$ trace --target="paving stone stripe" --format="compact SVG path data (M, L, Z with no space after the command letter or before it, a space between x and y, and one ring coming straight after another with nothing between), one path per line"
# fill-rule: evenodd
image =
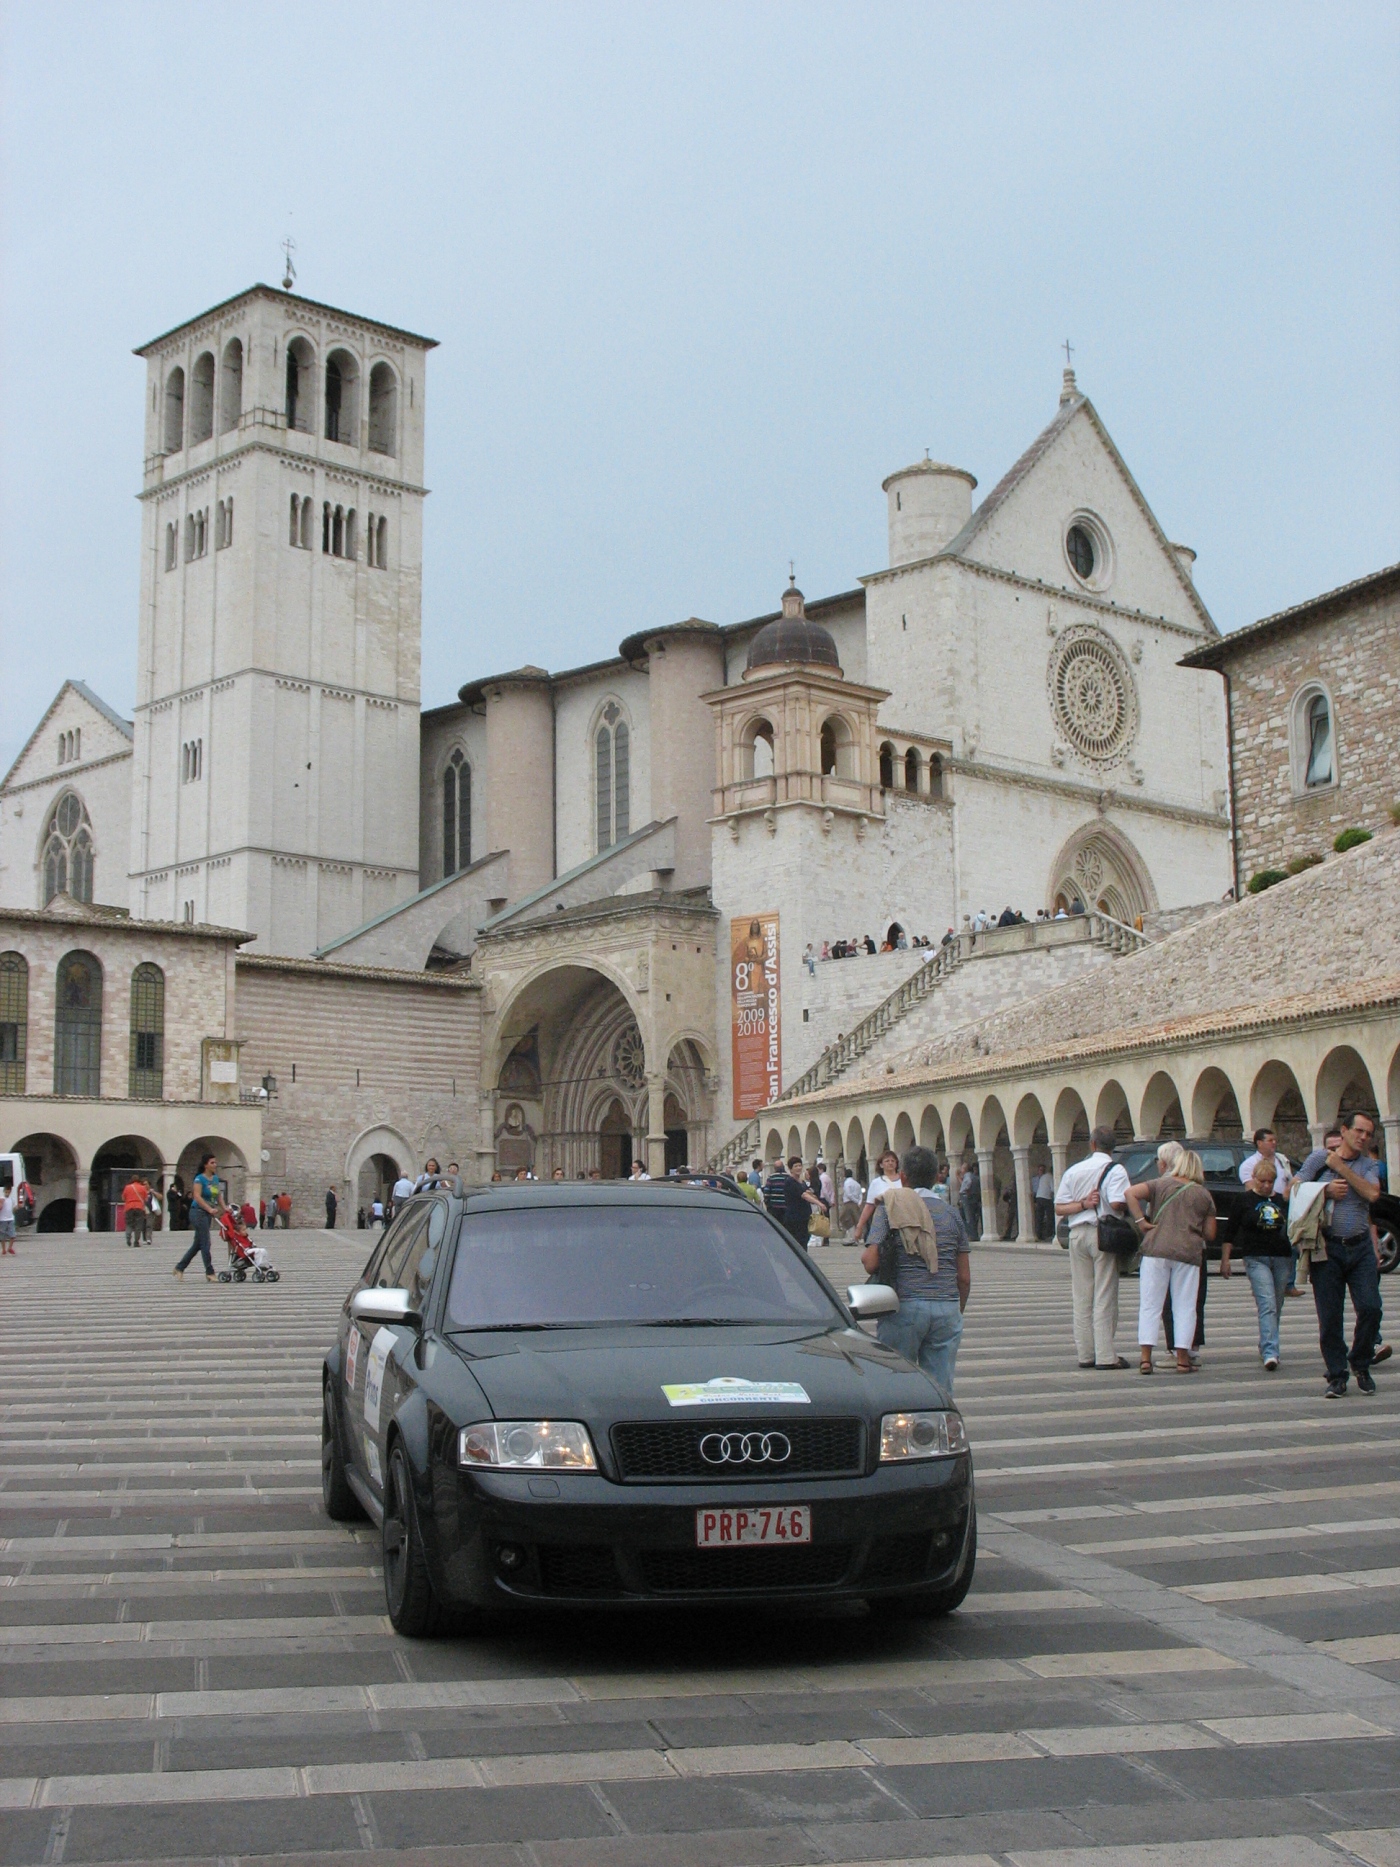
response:
M356 1793L406 1793L432 1790L745 1776L944 1764L991 1764L1202 1749L1393 1739L1393 1733L1353 1715L1213 1719L1197 1727L1175 1724L1123 1728L971 1733L931 1738L872 1737L805 1744L784 1743L690 1748L555 1753L245 1769L133 1772L40 1778L0 1778L0 1809L267 1800Z

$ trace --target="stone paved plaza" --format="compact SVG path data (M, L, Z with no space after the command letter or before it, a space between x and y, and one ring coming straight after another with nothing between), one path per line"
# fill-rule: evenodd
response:
M1324 1405L1311 1302L1289 1304L1280 1374L1260 1371L1248 1284L1211 1280L1204 1371L1197 1376L1079 1373L1070 1342L1067 1262L1059 1251L979 1252L958 1383L977 1458L982 1550L973 1594L949 1621L911 1624L863 1612L552 1619L429 1644L396 1639L385 1618L375 1533L326 1521L318 1497L319 1362L368 1241L306 1232L273 1239L279 1286L215 1286L170 1277L174 1240L132 1254L115 1239L26 1238L0 1269L4 1455L0 1465L0 1863L382 1859L468 1867L759 1867L759 1863L1008 1862L1048 1867L1321 1867L1343 1861L1400 1864L1400 1375L1381 1369L1377 1397ZM1119 1344L1132 1357L1137 1285L1127 1285ZM855 1253L827 1249L834 1279L849 1278Z

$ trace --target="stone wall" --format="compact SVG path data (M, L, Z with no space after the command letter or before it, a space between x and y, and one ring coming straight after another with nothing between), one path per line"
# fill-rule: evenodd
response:
M1224 661L1230 677L1234 743L1234 799L1241 886L1260 869L1285 867L1291 858L1328 853L1339 830L1354 826L1376 829L1388 823L1390 809L1400 797L1400 578L1344 610L1263 634L1257 642L1230 647ZM1308 683L1322 683L1333 702L1335 783L1312 791L1302 789L1297 696Z
M468 1167L475 1157L477 1093L480 1069L480 989L473 981L450 975L404 973L315 962L244 957L237 962L238 1018L244 1082L256 1084L268 1071L277 1077L277 1097L268 1104L264 1122L263 1193L292 1192L294 1223L320 1223L326 1189L336 1187L343 1223L354 1224L360 1168L376 1153L415 1173L429 1153Z

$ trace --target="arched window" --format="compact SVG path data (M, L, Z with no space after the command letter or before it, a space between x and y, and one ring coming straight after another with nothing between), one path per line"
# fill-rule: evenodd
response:
M213 433L215 364L213 354L207 350L196 359L191 373L190 444L195 445L210 439Z
M223 434L238 430L241 417L243 361L243 348L240 340L234 337L226 344L223 354L220 388L220 409L219 432Z
M630 835L630 731L619 704L610 700L603 710L595 735L595 814L597 849L601 852Z
M178 525L173 521L166 524L165 570L172 571L178 564Z
M208 514L207 509L200 509L194 516L194 555L200 559L207 554L207 536Z
M379 568L386 568L388 548L387 543L387 518L381 514L376 521L375 565Z
M445 769L443 780L443 874L445 878L471 865L471 769L461 750L454 750Z
M829 720L822 725L820 736L820 763L822 776L835 775L837 768L837 744L834 723Z
M28 964L20 953L11 951L0 955L0 1095L24 1095L26 1089Z
M216 549L223 549L232 544L233 528L233 499L218 501L216 513Z
M310 343L302 336L288 341L286 353L286 424L289 431L311 432L313 357Z
M129 1072L129 1095L131 1099L160 1100L163 1093L163 1047L165 982L161 967L146 961L134 969L131 986Z
M354 356L343 348L331 352L327 359L325 374L325 438L354 446L358 437L359 368Z
M933 798L942 799L944 795L942 758L935 752L930 756L929 765L929 795Z
M54 1093L58 1095L95 1097L101 1094L100 1079L102 998L102 972L99 962L89 953L75 950L60 960L57 972L55 1014Z
M744 730L741 746L740 776L742 780L770 778L775 772L774 731L770 721L761 718L749 724Z
M346 558L353 559L357 556L357 517L355 509L351 508L347 512L346 517L343 554Z
M328 501L322 504L322 540L321 547L323 555L329 555L331 551L331 516L332 508Z
M879 749L879 781L882 789L891 791L894 787L894 748L889 742L883 742Z
M290 495L289 510L289 544L293 547L299 547L300 535L299 523L301 502L298 495L294 493Z
M344 556L345 519L344 508L336 504L334 511L332 530L332 545L331 554L337 557Z
M166 380L164 401L163 452L168 454L180 451L183 445L185 382L184 370L177 366L169 374Z
M910 746L906 752L904 763L904 781L906 791L917 793L920 788L920 774L921 760L918 750Z
M78 795L66 791L56 802L45 827L42 862L44 906L61 893L67 893L75 900L91 903L93 883L93 852L90 821Z
M1303 789L1313 789L1331 785L1335 778L1332 711L1327 695L1319 690L1307 696L1300 720L1302 743Z
M388 363L379 361L370 370L369 389L368 450L392 457L396 454L397 403L398 389L394 371Z

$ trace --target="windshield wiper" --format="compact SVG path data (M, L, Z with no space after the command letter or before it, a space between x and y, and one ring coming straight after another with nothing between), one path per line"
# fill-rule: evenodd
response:
M775 1326L771 1320L750 1318L718 1317L673 1317L657 1319L636 1319L634 1326L647 1327L678 1327L744 1326L754 1324L761 1326Z
M506 1332L547 1331L608 1326L590 1322L508 1322L491 1324L469 1324L459 1323L451 1325L449 1333L481 1333Z

